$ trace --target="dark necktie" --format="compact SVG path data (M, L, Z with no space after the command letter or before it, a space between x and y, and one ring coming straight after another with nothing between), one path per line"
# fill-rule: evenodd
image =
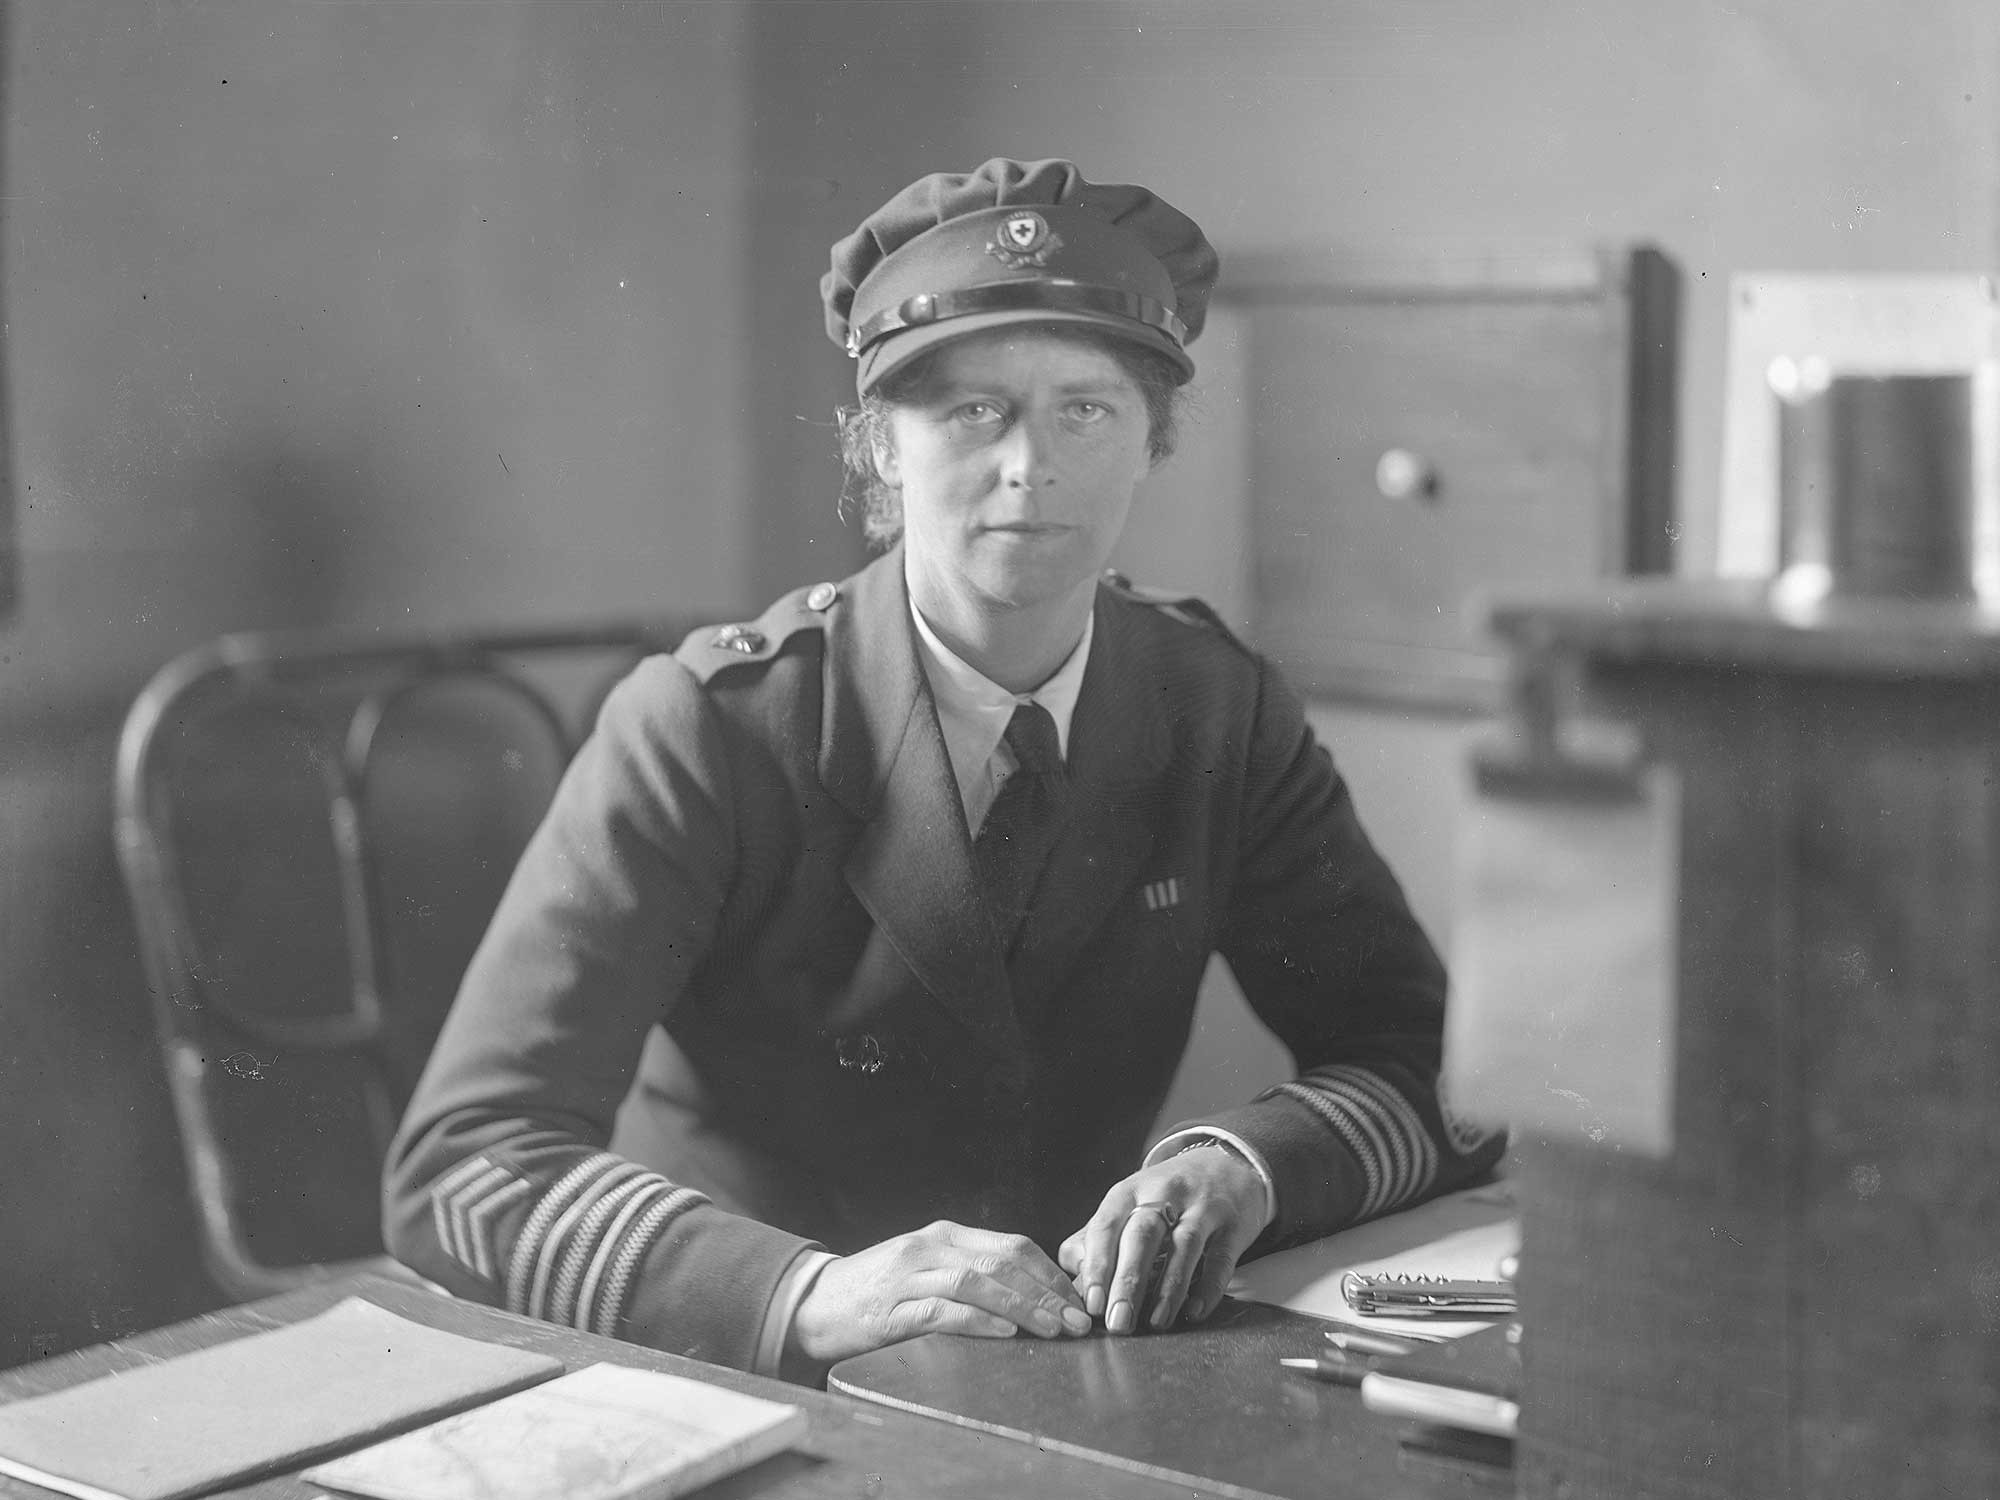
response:
M1010 950L1031 902L1035 884L1060 825L1064 795L1064 769L1055 723L1049 712L1037 703L1022 703L1015 708L1004 737L1018 765L1001 788L975 841L974 855L983 892L1004 950Z

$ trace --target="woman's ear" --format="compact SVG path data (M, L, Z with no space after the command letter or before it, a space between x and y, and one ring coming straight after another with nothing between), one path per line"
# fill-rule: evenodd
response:
M886 429L886 424L876 425L869 435L869 443L871 455L878 478L887 485L894 487L900 484L899 470L892 436Z

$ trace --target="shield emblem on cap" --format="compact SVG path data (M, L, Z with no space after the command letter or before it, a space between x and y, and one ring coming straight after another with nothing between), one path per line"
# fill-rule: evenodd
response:
M1023 213L1015 215L1004 221L1003 232L1011 247L1019 251L1031 250L1047 229L1046 224L1037 213Z
M986 250L1011 268L1045 267L1049 256L1063 245L1061 238L1052 232L1043 216L1033 211L1019 211L1001 221L994 239Z

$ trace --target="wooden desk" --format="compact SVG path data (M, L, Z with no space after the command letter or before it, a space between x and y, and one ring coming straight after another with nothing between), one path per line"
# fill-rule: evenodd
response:
M553 1354L571 1370L599 1360L661 1370L801 1406L811 1414L810 1434L799 1447L702 1491L703 1500L731 1497L839 1497L843 1500L889 1500L893 1497L1077 1496L1098 1500L1164 1500L1171 1496L1228 1494L1199 1484L1168 1485L1158 1479L948 1425L546 1324L373 1277L355 1277L197 1318L177 1325L0 1373L0 1402L31 1396L289 1323L323 1310L346 1295L357 1295L415 1321L493 1342ZM292 1476L281 1476L232 1492L265 1500L308 1500L324 1492ZM0 1477L0 1495L10 1500L48 1500L50 1491Z
M1383 1497L1513 1497L1512 1472L1401 1448L1397 1426L1363 1409L1357 1389L1309 1380L1278 1366L1280 1356L1312 1354L1324 1345L1322 1320L1274 1307L1228 1299L1205 1326L1117 1339L1100 1332L1082 1340L977 1340L931 1335L844 1361L833 1368L829 1388L904 1411L921 1413L1057 1453L1075 1454L1119 1471L1187 1484L1210 1484L1226 1494L1324 1500L1379 1500Z

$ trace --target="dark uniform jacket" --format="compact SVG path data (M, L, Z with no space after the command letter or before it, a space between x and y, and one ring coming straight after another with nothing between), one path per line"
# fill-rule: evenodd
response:
M1444 983L1441 967L1286 684L1195 603L1144 598L1107 581L1070 734L1066 815L1024 930L1005 952L977 892L966 821L919 659L898 549L844 584L788 595L752 626L696 633L674 657L649 659L614 691L519 867L470 970L386 1165L385 1226L394 1253L453 1292L721 1363L749 1364L774 1287L812 1241L844 1254L939 1218L1029 1234L1051 1252L1139 1162L1185 1044L1204 963L1219 949L1258 1014L1294 1053L1300 1077L1212 1120L1259 1149L1275 1178L1277 1210L1257 1249L1289 1245L1466 1181L1491 1167L1503 1143L1449 1128L1435 1096Z

